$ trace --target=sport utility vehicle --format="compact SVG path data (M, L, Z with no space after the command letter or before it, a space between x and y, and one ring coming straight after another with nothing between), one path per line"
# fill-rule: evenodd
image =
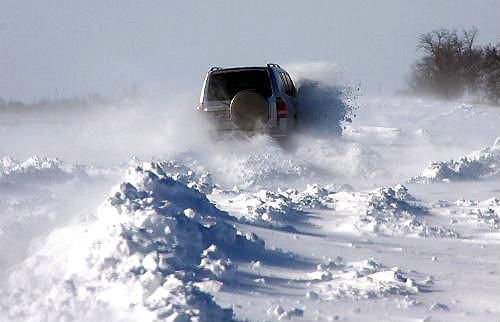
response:
M200 103L197 109L205 114L215 125L218 132L231 131L240 131L248 133L267 133L274 137L285 137L296 125L296 108L295 103L296 89L289 74L277 64L268 64L264 67L242 67L230 68L212 67L208 72L204 81L200 99Z

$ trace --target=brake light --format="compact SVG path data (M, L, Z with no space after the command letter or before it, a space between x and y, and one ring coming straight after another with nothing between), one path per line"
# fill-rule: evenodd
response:
M288 108L285 102L279 97L277 97L276 100L277 118L287 118L288 116Z

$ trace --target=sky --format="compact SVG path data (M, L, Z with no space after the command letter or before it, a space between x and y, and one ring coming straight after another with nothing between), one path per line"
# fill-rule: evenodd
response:
M0 98L28 101L42 97L85 95L97 92L105 96L125 94L135 87L145 94L166 96L181 92L199 92L204 75L210 66L262 65L270 61L281 65L316 62L336 63L351 82L359 83L363 92L391 92L405 87L404 79L412 63L418 56L416 45L418 35L437 28L469 28L475 25L479 30L479 43L500 42L500 0L465 1L459 0L388 1L183 1L81 0L70 1L0 0Z

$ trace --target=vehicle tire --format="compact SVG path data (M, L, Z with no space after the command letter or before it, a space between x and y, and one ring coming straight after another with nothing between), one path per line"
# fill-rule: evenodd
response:
M251 131L261 129L267 122L269 118L269 107L266 98L254 90L243 90L236 94L231 101L230 106L230 113L232 122L240 129Z

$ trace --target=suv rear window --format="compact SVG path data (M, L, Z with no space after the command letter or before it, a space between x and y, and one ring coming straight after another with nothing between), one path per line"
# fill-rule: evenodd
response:
M249 70L243 70L227 71L213 72L210 76L208 84L207 100L209 101L230 100L240 91L248 89L253 89L265 97L268 97L272 95L271 85L268 73L266 69L253 69Z

